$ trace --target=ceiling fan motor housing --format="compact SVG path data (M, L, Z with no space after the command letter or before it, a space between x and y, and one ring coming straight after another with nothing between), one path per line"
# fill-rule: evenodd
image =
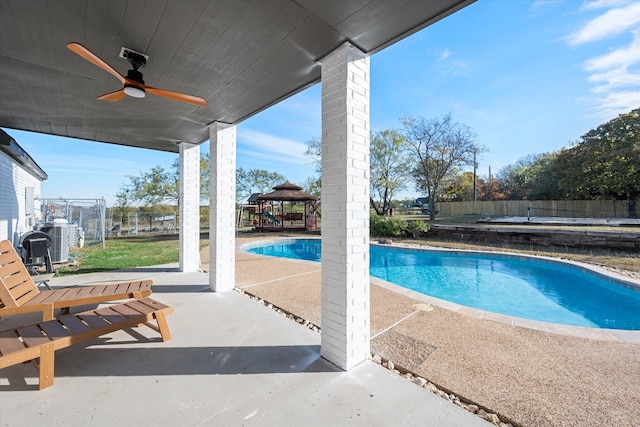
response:
M127 74L127 78L141 84L144 84L143 75L141 72L137 71L137 69L131 69L133 70L129 70Z

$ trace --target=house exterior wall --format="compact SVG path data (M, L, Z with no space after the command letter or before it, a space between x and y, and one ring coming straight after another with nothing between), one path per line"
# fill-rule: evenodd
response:
M0 240L10 240L14 245L18 245L20 235L30 230L32 226L40 217L39 205L33 200L39 198L41 193L41 181L3 152L0 151Z

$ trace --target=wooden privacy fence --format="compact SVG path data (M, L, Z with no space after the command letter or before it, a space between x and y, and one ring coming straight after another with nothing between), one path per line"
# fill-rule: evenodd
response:
M618 200L547 200L541 201L509 200L507 201L447 202L437 202L438 216L456 216L470 214L475 214L491 216L527 216L530 207L530 216L543 217L604 218L614 217L629 218L629 202Z

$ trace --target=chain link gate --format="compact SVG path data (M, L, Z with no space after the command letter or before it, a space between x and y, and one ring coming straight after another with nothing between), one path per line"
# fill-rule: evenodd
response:
M104 199L60 199L41 199L41 206L43 223L36 224L35 228L44 231L55 239L60 239L60 246L63 250L67 247L81 247L85 245L105 244L105 225L106 203Z

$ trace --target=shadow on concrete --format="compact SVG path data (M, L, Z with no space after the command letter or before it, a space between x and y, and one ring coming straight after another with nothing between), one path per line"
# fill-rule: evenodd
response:
M154 284L152 287L153 294L162 293L208 293L212 292L207 284L180 285L158 285Z
M337 367L320 357L320 346L316 345L227 347L222 346L158 348L131 348L132 341L115 342L107 339L102 339L88 344L91 348L74 347L73 351L60 351L56 353L55 377L93 377L211 375L242 375L317 373L342 372ZM1 376L8 384L0 385L0 391L37 389L37 371L31 363L0 370ZM117 346L123 344L122 348L103 348L104 345ZM147 342L158 341L154 339L146 339Z
M137 267L129 269L116 270L116 272L121 273L128 273L126 272L135 273L156 273L161 272L159 273L166 272L181 272L178 267L159 267Z

